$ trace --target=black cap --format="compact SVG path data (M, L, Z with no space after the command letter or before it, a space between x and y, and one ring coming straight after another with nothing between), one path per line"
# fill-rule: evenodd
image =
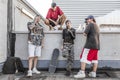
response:
M52 8L56 7L56 3L54 1L51 5Z
M86 18L85 17L86 20L90 19L94 19L94 16L90 15Z

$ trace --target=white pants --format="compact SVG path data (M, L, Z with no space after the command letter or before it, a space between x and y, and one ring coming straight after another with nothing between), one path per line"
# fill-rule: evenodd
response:
M35 56L40 57L41 55L41 46L36 46L30 43L28 43L28 49L29 57L37 57Z

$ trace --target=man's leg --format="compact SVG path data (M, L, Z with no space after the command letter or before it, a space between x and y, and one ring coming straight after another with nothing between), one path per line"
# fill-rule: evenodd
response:
M70 70L69 62L68 57L69 59L69 53L68 46L69 45L65 44L63 46L62 56L65 58L67 58L66 63L66 71L65 75L68 76L70 75L69 69Z
M38 67L37 66L38 58L37 56L35 57L34 58L34 68Z
M98 67L98 63L94 63L93 66L93 72L96 72Z
M73 68L74 60L74 49L72 45L69 45L69 51L68 49L69 55L67 61L67 69L66 67L67 71L66 74L68 77L71 73L71 69ZM72 46L72 47L71 48L71 46Z
M72 67L73 66L72 61L70 54L70 50L69 52L69 56L67 58L66 70L66 74L64 75L69 76L70 76Z
M80 71L76 74L78 75L74 75L75 78L85 78L86 75L85 74L86 62L87 64L86 60L87 62L87 58L89 51L89 49L83 49L83 50L80 57L81 61L80 59L81 63L81 66L80 64L81 68Z
M84 71L85 71L86 65L86 63L82 62L81 63L81 70Z
M48 27L49 25L49 30L52 30L54 28L50 25L50 21L47 19L46 18L45 23Z
M90 78L91 77L96 77L96 73L98 65L98 63L94 63L93 66L93 71L92 71L88 74Z
M81 69L75 76L74 74L74 78L85 78L86 75L85 74L86 63L82 62L81 63Z
M92 54L90 55L93 55L92 61L93 65L93 70L89 73L89 77L96 77L96 74L98 66L98 50L92 50Z
M34 56L35 46L30 43L29 42L28 47L29 58L28 62L29 66L29 68L27 76L32 76L32 72L33 62Z
M64 14L60 16L59 22L60 26L59 30L60 30L64 29L62 27L65 22L66 18L66 16Z
M29 70L32 70L33 60L35 58L31 57L29 59Z
M39 58L41 55L41 46L36 46L35 53L34 62L33 73L40 74L40 71L37 70L38 56Z
M68 47L65 43L63 46L62 55L64 58L68 58Z
M32 71L33 59L35 58L31 57L30 57L28 61L29 67L28 73L27 76L32 76Z
M31 72L38 74L40 74L40 71L37 70L37 66L38 58L37 56L35 57L34 58L34 64L33 71Z
M98 50L95 50L94 53L94 57L92 63L93 61L93 72L96 72L98 67Z

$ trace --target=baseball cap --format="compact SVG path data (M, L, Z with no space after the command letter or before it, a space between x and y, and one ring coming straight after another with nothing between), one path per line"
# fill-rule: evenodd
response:
M52 8L53 6L53 9L56 5L56 3L54 1L51 5Z
M94 19L94 16L90 15L86 18L85 19L85 20L90 19Z

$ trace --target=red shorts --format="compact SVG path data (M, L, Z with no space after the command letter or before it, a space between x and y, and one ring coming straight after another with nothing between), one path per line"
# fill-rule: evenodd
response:
M84 62L88 64L94 63L98 63L98 50L96 49L90 49L84 48L80 56L80 61L83 62Z

